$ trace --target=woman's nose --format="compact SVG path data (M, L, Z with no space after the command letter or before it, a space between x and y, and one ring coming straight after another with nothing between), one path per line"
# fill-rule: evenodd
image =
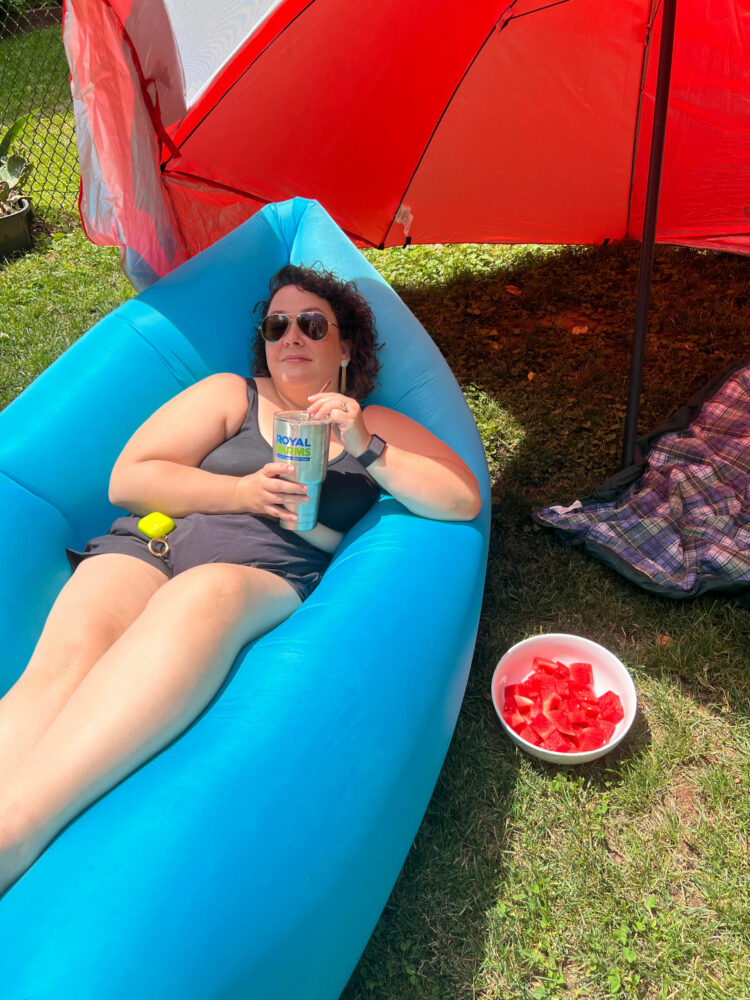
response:
M289 323L281 339L282 341L296 343L300 343L303 341L304 337L297 323L296 317L290 319Z

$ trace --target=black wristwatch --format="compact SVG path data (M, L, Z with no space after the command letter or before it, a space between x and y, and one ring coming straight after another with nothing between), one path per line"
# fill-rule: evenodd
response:
M377 435L373 434L365 451L357 457L358 462L365 468L369 467L382 453L386 446L386 442Z

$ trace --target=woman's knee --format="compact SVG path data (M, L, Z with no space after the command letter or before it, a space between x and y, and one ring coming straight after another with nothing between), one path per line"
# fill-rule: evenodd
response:
M104 611L95 617L71 617L62 628L58 622L53 628L45 627L26 671L26 675L52 682L59 680L67 682L81 679L101 656L117 641L127 626L116 613Z

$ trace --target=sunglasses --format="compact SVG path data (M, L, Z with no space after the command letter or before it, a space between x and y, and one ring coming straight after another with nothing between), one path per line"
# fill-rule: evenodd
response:
M296 315L289 315L282 313L270 313L263 318L259 327L261 335L266 342L273 343L278 342L284 335L295 320L300 331L308 338L314 341L322 341L327 335L329 326L338 326L321 313L317 311L304 311Z

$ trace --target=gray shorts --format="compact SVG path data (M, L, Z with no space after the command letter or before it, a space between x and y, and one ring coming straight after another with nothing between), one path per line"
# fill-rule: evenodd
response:
M195 566L218 562L249 566L269 571L287 581L303 601L318 584L331 559L331 555L313 546L300 535L281 527L277 521L248 514L194 514L175 520L175 528L167 537L170 552L161 558L152 554L148 549L149 538L137 529L138 515L128 515L118 518L112 525L108 534L91 539L82 552L66 549L71 566L74 570L84 558L103 553L118 553L131 555L153 565L170 577Z

